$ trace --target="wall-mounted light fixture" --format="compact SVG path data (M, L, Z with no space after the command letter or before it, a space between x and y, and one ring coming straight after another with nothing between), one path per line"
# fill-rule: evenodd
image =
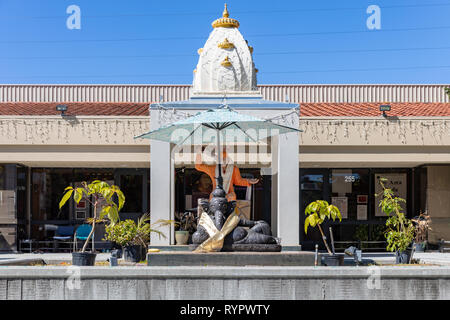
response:
M384 105L380 105L379 110L383 112L382 116L385 117L387 117L386 111L391 111L391 105L385 104Z
M56 111L57 111L61 112L61 116L65 116L65 112L66 112L68 108L67 105L57 105L56 107Z

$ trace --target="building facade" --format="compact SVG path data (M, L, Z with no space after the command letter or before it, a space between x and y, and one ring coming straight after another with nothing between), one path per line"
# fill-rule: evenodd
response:
M53 235L44 227L49 224L60 225L79 225L92 213L87 203L81 206L67 205L59 211L58 204L66 185L76 185L85 180L102 179L119 185L127 197L121 218L135 218L148 211L154 218L173 218L175 212L195 207L197 198L208 196L208 184L194 168L194 162L174 163L172 155L173 145L133 138L176 119L174 109L187 115L203 109L211 101L225 101L239 111L295 126L302 130L300 134L269 141L264 161L249 162L247 158L235 160L244 176L260 178L260 182L250 190L235 188L239 199L248 204L247 214L252 218L269 220L274 234L282 238L282 245L300 245L310 250L319 238L314 232L303 233L304 208L311 200L324 199L339 206L344 216L343 223L332 224L336 241L382 241L381 227L386 219L378 207L379 177L387 177L398 194L406 199L405 212L411 217L426 211L433 220L432 231L429 236L431 243L450 236L450 101L445 92L446 85L256 85L257 72L252 59L253 50L238 31L238 22L225 13L213 23L213 31L200 53L192 85L0 85L0 228L0 250L13 251L20 249L21 240L32 239L44 243ZM153 244L167 245L174 244L173 230L167 229L167 239L152 239ZM384 116L378 107L388 103L392 108ZM60 104L68 106L64 116L55 107ZM251 153L251 146L246 146L246 154ZM97 232L97 240L101 241L101 232ZM300 111L293 112L296 105Z

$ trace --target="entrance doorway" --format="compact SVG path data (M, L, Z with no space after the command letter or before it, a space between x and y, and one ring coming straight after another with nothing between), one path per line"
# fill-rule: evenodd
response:
M255 178L260 179L258 183L250 187L246 187L234 186L237 199L237 203L241 213L248 219L255 220L264 220L270 224L271 214L271 175L261 175L261 168L240 168L241 176L244 178L251 179ZM175 178L175 212L183 212L197 207L198 199L203 198L208 198L212 191L212 182L208 175L193 168L177 168Z
M308 228L308 233L305 233L304 228L304 224L306 216L304 214L306 206L310 203L317 200L325 200L329 202L330 198L329 189L329 183L328 170L320 169L301 169L300 172L300 227L300 242L302 245L303 250L313 250L316 243L323 246L321 235L317 228ZM328 228L326 220L322 226L325 233Z

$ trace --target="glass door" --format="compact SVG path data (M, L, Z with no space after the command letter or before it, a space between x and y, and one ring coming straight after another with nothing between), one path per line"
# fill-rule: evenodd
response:
M121 189L125 196L125 203L123 208L120 213L121 219L138 219L143 214L148 212L148 201L149 197L148 186L148 181L149 169L117 169L115 172L115 182Z
M305 214L304 212L307 205L312 202L318 200L324 200L329 201L330 195L329 191L328 170L326 169L300 169L300 242L303 250L314 250L315 243L319 244L319 248L324 248L321 235L317 228L309 228L306 234L304 230ZM324 222L323 227L326 227Z

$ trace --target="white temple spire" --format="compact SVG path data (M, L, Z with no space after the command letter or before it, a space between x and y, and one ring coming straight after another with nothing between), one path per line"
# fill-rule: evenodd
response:
M259 94L256 85L256 70L254 66L252 55L253 48L251 48L238 30L239 24L237 20L230 18L226 4L222 18L217 19L212 23L213 29L203 48L198 50L199 58L197 66L194 73L193 90L193 95L212 94L222 94L225 92L241 95L243 94L248 95Z

